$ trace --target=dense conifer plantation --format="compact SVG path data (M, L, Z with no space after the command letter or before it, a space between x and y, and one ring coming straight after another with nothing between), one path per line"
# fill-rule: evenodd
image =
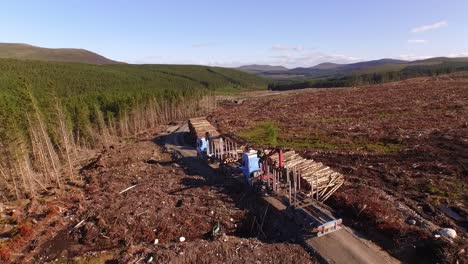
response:
M73 168L82 150L108 146L116 138L129 137L167 121L203 114L212 109L214 102L214 94L226 91L256 89L266 89L266 82L252 75L235 70L216 67L163 65L93 65L73 63L60 63L10 60L2 59L0 66L0 201L34 196L37 192L51 188L60 188L63 181L76 180Z

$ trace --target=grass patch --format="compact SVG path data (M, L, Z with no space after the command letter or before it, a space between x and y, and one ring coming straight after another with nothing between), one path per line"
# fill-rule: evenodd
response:
M428 183L425 187L424 191L432 195L436 196L445 197L451 200L452 201L460 201L464 199L464 193L465 191L463 187L459 185L453 183L449 183L447 182L442 185L441 184L437 185Z
M386 154L390 154L399 152L403 147L403 145L399 144L387 143L383 143L379 142L377 143L365 143L363 147L367 150L371 152Z
M445 195L445 192L441 190L437 187L435 185L429 184L426 187L426 192L427 192L432 195L436 195L443 196Z
M307 136L298 138L288 138L289 134L285 133L279 129L277 122L266 121L257 124L256 126L248 130L245 130L239 133L239 136L256 145L269 146L280 146L285 148L302 149L342 150L344 151L355 150L359 150L373 153L386 154L391 154L399 152L404 146L403 144L396 142L380 142L371 142L364 138L354 139L352 142L346 141L342 138L329 136L318 132L312 133ZM333 119L334 123L339 121Z
M384 154L389 154L396 153L402 149L403 145L399 143L379 142L370 142L366 140L362 139L356 140L352 142L345 142L340 138L327 136L317 132L305 138L293 139L283 139L280 137L279 141L279 145L286 147L300 149L306 149L311 148L327 150L342 150L346 151L351 150L363 150L368 152Z
M392 113L380 112L378 114L379 119L383 120L392 118L396 115Z
M308 137L310 138L292 139L286 139L280 140L280 144L279 145L289 148L301 149L314 148L328 150L336 150L341 148L341 146L337 144L328 142L315 137Z
M273 146L278 146L278 135L280 130L276 123L269 121L259 123L256 127L251 129L240 132L239 135L248 141L258 145Z

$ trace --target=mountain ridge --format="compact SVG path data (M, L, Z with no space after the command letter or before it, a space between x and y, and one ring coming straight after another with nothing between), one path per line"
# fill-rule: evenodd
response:
M321 63L316 65L312 67L309 68L320 69L332 69L340 67L344 65L346 65L347 64L342 64L327 62L323 62L325 63Z
M254 72L273 71L282 71L289 70L289 69L283 66L264 65L260 64L251 64L249 65L245 65L235 68L237 69L249 72Z
M85 49L75 48L46 48L23 43L0 43L0 58L7 59L32 60L64 62L70 62L92 64L121 64L124 63L112 60L94 52Z
M445 64L458 63L468 63L468 57L458 57L454 58L446 57L435 57L425 59L409 61L410 60L404 60L385 58L376 60L364 61L346 64L341 64L326 62L310 67L300 67L284 70L277 70L273 71L267 70L263 70L252 71L252 73L268 78L275 79L309 79L345 76L356 74L377 73L393 71L399 71L409 67L433 66L438 65L443 68ZM278 68L282 66L274 66Z

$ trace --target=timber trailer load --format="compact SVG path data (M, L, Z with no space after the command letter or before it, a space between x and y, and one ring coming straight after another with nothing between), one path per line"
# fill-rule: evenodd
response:
M319 162L303 158L293 150L283 151L282 149L246 150L238 147L236 142L228 137L222 136L212 124L205 118L192 118L188 123L191 134L197 143L197 156L202 159L220 164L219 169L233 177L237 170L242 173L245 182L275 199L304 217L310 231L318 236L322 236L342 228L342 219L335 219L323 202L329 198L344 182L344 176ZM231 168L226 171L226 167Z

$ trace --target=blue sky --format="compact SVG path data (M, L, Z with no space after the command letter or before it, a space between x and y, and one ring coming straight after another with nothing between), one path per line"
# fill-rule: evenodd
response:
M292 66L311 66L327 61L342 63L373 59L388 58L416 59L434 56L468 56L468 0L394 0L390 1L368 0L331 0L327 1L299 0L278 1L254 0L217 1L213 0L132 0L79 0L43 1L5 0L0 3L0 42L26 43L50 48L69 47L89 49L112 59L133 63L166 63L235 66L254 63Z

